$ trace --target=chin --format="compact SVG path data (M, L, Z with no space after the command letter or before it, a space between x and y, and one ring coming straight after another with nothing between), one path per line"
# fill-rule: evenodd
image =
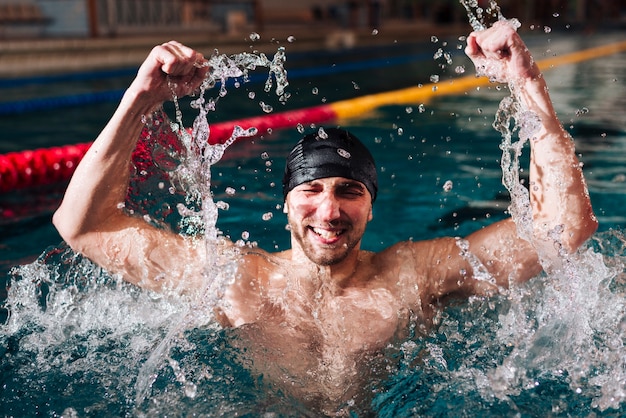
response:
M308 252L307 256L311 261L318 265L323 266L330 266L338 264L345 260L347 258L348 252L339 254L317 255L309 253Z

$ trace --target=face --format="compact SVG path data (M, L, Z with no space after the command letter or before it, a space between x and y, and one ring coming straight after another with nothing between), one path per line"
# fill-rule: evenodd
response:
M291 190L287 196L286 204L294 248L298 245L310 260L319 265L327 266L336 264L342 261L353 251L358 249L367 224L372 218L371 196L365 186L357 181L340 177L331 177L304 183Z

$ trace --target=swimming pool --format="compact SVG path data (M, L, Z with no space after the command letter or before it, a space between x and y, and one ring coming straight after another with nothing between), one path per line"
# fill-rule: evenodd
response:
M624 70L626 55L622 53L545 72L557 112L576 140L601 228L585 260L569 277L538 278L508 295L454 304L443 313L436 331L424 338L410 338L387 349L394 365L385 376L365 389L374 395L370 406L356 415L374 411L380 416L441 415L494 416L563 416L612 415L624 413L626 312L623 275L626 172L624 167L626 134ZM16 221L3 224L3 270L24 263L12 274L11 321L2 329L2 411L13 416L73 414L93 416L151 415L255 415L306 416L302 406L247 372L233 347L234 333L206 324L179 329L171 325L192 308L187 300L161 298L117 282L62 246L48 219L63 188L51 187L44 193L3 196L14 208L26 207ZM423 105L386 106L362 117L340 122L368 144L380 168L380 192L363 247L376 251L399 240L464 235L504 215L507 205L501 182L499 136L490 128L497 105L505 92L485 87L460 95L440 97ZM288 244L280 185L284 156L301 133L295 128L267 133L261 138L234 144L213 171L214 198L228 203L229 210L221 212L218 227L232 238L250 240L267 249L286 249ZM328 77L306 75L290 79L292 96L285 108L298 108L427 82L437 73L443 83L465 59L457 54L444 72L432 57L440 47L456 54L458 40L450 39L386 50L359 51L353 56L325 53L312 57L293 57L295 68L340 67L343 62L381 60L380 66L362 71L349 67ZM0 132L21 132L24 141L1 141L5 152L17 146L28 148L87 141L94 137L112 112L114 104L103 102L80 108L70 107L2 117ZM622 33L581 36L569 33L529 33L529 43L538 59L621 39ZM262 88L252 82L239 89L231 88L212 117L220 121L257 113ZM154 184L152 190L138 192L138 204L162 214L162 198ZM122 88L128 80L123 76L96 85L90 80L73 89ZM385 53L428 58L382 66ZM153 355L167 333L172 346L165 356ZM258 93L254 100L249 99L249 90ZM43 252L38 263L29 261ZM444 190L447 180L454 186Z

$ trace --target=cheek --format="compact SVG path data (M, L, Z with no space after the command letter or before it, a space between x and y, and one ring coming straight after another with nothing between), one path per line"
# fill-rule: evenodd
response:
M308 215L314 208L316 206L309 203L303 202L286 201L285 206L284 212L288 214L289 218L293 218L296 219L304 217Z

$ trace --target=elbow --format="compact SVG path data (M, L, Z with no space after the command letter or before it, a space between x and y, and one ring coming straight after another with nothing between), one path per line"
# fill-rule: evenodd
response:
M72 249L77 250L79 246L80 239L82 235L80 226L75 217L62 206L56 210L52 218L52 222L61 237Z
M590 215L576 223L575 227L568 230L564 236L563 244L566 250L571 254L575 252L597 231L599 224L597 218L591 212Z
M62 207L55 211L52 218L52 222L57 231L63 240L69 244L73 237L74 233L71 232L72 230L70 223L66 219L66 217L62 208Z

